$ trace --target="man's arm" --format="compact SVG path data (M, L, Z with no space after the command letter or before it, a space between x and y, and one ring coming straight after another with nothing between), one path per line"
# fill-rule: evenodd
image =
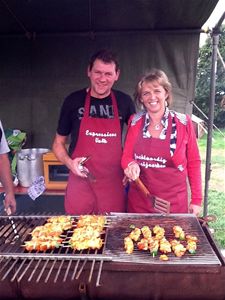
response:
M52 149L54 153L57 158L62 164L66 165L69 170L70 170L76 175L83 177L88 177L82 171L82 170L80 167L80 163L83 161L84 157L78 157L72 160L68 154L66 147L67 136L63 136L58 134L56 134L53 144Z
M0 154L0 180L3 186L5 193L5 207L6 209L10 207L10 208L13 214L16 210L16 202L14 193L14 189L11 172L10 167L10 165L7 152L4 154Z
M58 160L68 167L70 170L71 168L72 160L69 156L66 147L67 136L63 136L58 134L56 134L53 143L52 149L54 153Z

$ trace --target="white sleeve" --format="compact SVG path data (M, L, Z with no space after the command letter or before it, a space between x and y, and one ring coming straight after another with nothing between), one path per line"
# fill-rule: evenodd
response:
M6 139L2 125L1 120L0 123L0 127L2 131L2 137L0 143L0 154L4 154L9 152L10 150L8 146L8 144L6 140Z

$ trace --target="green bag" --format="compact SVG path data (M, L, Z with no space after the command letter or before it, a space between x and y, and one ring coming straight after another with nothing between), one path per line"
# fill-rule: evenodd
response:
M4 131L8 145L10 149L10 152L8 153L10 162L11 164L11 169L12 175L16 176L16 162L17 164L16 157L16 152L20 150L25 143L26 139L26 133L21 131L17 129L5 129Z

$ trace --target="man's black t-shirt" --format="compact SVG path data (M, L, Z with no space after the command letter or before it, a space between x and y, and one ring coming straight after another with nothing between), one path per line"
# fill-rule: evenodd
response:
M60 135L65 136L71 135L71 142L69 150L69 153L72 154L76 144L78 137L80 125L80 122L83 116L85 99L87 94L86 89L83 89L78 91L71 93L64 101L61 111L57 129L57 133ZM121 127L121 133L123 129L123 125L128 123L129 117L135 112L135 108L132 100L130 96L122 92L117 90L113 90L116 98L118 109ZM89 115L93 117L104 118L112 118L114 117L111 98L109 95L108 97L101 99L91 97L90 113Z

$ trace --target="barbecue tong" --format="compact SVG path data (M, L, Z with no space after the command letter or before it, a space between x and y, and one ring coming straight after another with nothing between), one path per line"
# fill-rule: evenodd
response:
M85 166L84 168L84 164L92 157L90 156L85 157L79 164L79 167L82 173L84 173L91 182L95 182L96 180L95 176L91 173L90 172Z
M14 223L12 216L11 218L12 211L11 213L11 208L9 207L6 209L5 207L5 211L8 217L8 221L9 220L13 230L14 234L14 236L12 242L14 242L20 238L20 237L16 228L15 221ZM4 205L5 204L5 200L3 200Z
M153 203L153 206L156 211L163 214L169 214L170 212L170 202L168 201L155 196L151 195L150 191L148 190L139 177L135 180L135 182L136 184L142 193L143 193L146 198L150 198Z

